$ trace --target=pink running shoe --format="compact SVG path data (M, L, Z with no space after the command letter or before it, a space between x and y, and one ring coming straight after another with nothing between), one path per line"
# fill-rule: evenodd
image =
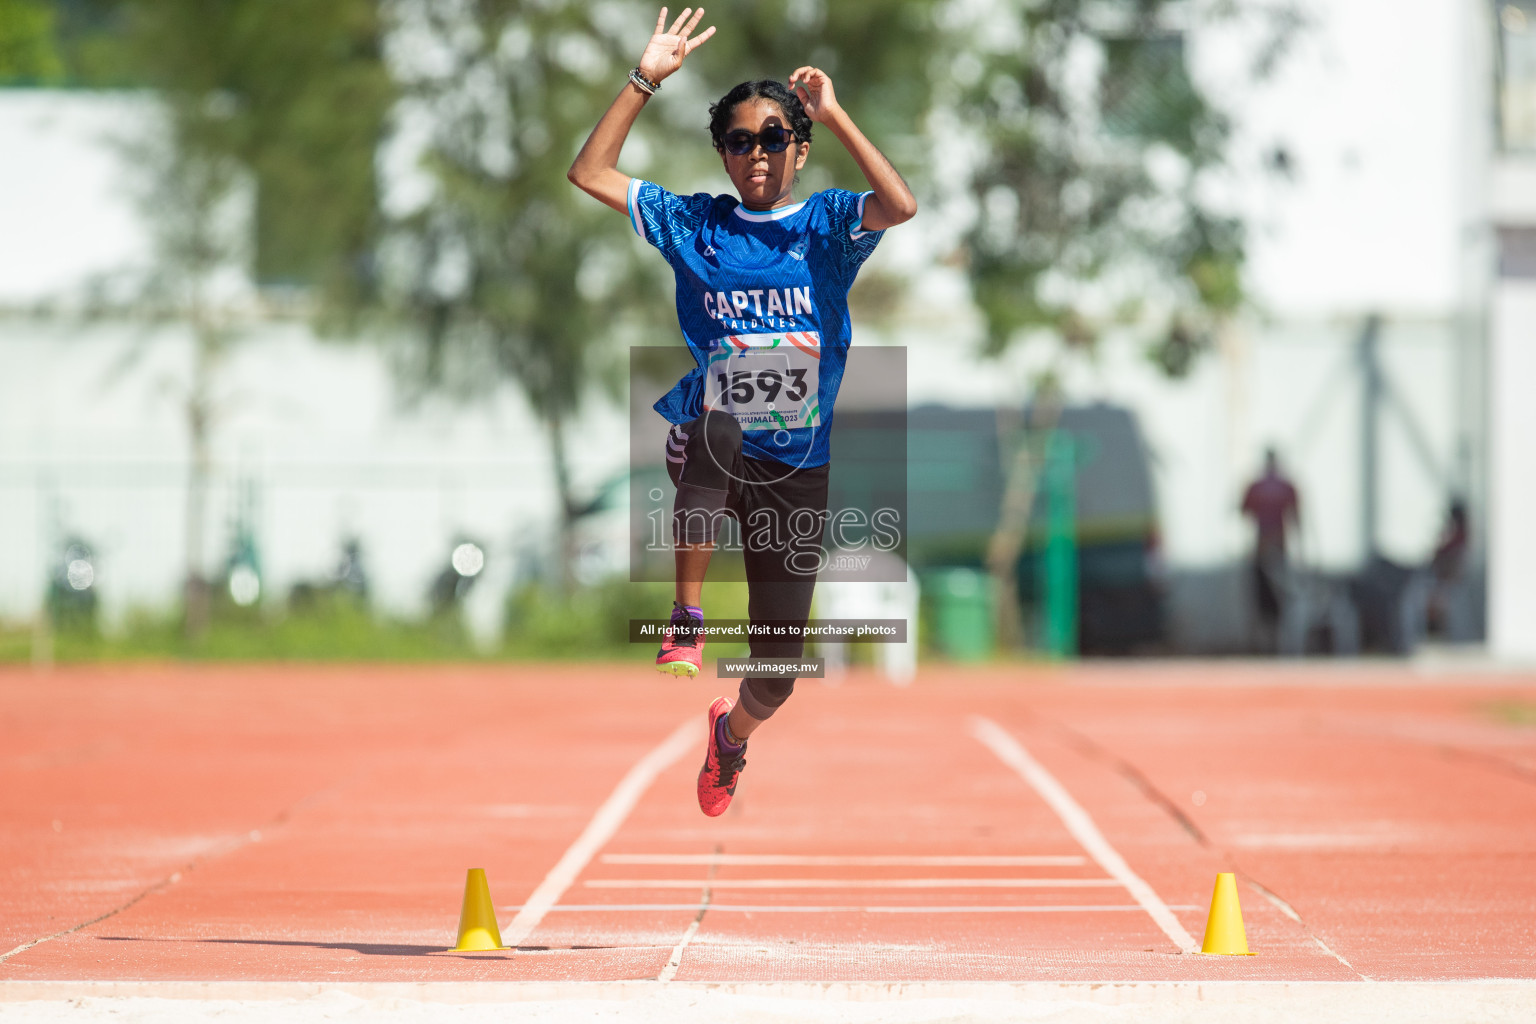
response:
M701 670L704 639L701 620L689 614L679 605L675 603L670 622L664 633L664 641L657 654L656 665L658 671L678 676L696 677Z
M739 776L746 764L744 756L746 746L745 741L734 753L722 748L720 736L720 721L732 710L733 702L724 696L714 700L708 711L709 736L705 762L698 775L697 792L700 808L707 816L718 816L726 810L732 800Z

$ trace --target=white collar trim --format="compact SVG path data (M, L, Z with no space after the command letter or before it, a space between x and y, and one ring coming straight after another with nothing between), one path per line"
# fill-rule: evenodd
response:
M734 210L735 214L749 221L758 222L774 221L790 216L800 211L805 204L805 200L790 206L763 211L752 211L739 204Z

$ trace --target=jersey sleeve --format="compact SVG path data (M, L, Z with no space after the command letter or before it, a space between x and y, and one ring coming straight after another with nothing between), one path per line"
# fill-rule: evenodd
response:
M676 195L653 183L639 178L632 178L627 197L627 205L632 226L639 236L654 246L670 260L677 250L678 244L700 225L715 197L702 193L686 196Z
M839 189L825 191L825 215L831 248L847 281L851 283L861 265L872 254L884 231L868 231L863 228L864 206L874 192L857 193Z

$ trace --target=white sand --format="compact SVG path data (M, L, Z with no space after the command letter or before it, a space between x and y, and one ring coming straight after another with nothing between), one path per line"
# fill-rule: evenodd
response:
M1536 981L1498 981L1431 983L1209 983L798 985L661 985L651 982L577 984L454 983L412 984L191 983L27 983L0 981L0 1022L24 1024L64 1021L164 1024L212 1020L233 1024L270 1021L298 1024L339 1021L384 1021L402 1024L468 1024L516 1022L625 1022L629 1024L815 1024L1007 1022L1119 1022L1265 1024L1296 1021L1323 1024L1390 1019L1395 1024L1422 1022L1524 1022L1536 1019Z

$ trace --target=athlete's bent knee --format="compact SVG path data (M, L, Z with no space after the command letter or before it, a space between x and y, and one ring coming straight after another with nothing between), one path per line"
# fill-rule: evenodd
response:
M727 458L734 459L735 455L741 451L743 435L740 425L733 415L717 410L708 410L695 423L695 427L709 451L723 460Z
M794 690L795 678L757 678L749 677L743 679L739 689L739 701L746 712L760 721L767 720L788 700Z

